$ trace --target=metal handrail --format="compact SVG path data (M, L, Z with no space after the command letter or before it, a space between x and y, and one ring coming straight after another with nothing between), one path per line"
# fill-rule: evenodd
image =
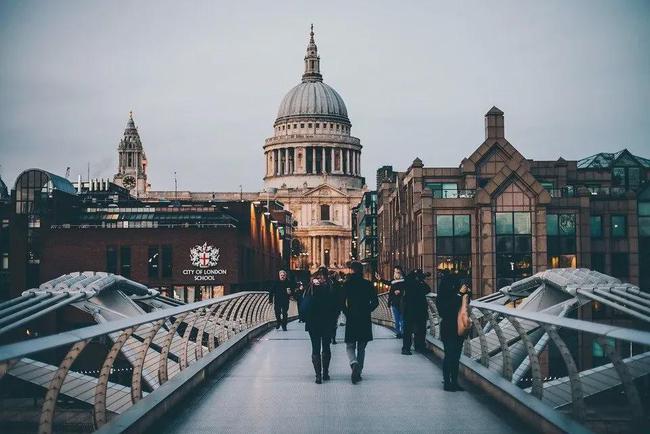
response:
M133 317L117 320L51 335L0 346L0 362L22 357L53 348L72 344L81 340L91 339L133 327L178 315L183 313L192 311L219 303L248 294L268 294L262 291L248 291L228 295L214 299L207 300L156 311Z

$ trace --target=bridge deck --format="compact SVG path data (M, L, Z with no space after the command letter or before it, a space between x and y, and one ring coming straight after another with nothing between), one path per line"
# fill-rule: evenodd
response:
M331 369L331 381L318 385L313 382L309 340L303 324L290 323L288 332L273 331L264 336L208 386L197 392L196 397L172 414L150 432L163 433L212 433L216 432L243 433L261 432L268 433L343 432L392 433L396 432L423 433L439 432L490 433L524 433L528 430L478 392L443 392L440 368L422 355L404 356L400 354L400 342L385 328L374 326L375 340L367 346L364 380L355 386L351 384L344 344L334 345ZM339 337L343 335L343 327L339 327Z

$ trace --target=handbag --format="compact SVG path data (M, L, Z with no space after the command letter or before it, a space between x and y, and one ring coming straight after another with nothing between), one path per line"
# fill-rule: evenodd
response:
M461 305L457 317L457 332L458 336L462 337L466 336L469 332L471 327L471 322L469 316L468 298L468 294L463 294L461 300Z

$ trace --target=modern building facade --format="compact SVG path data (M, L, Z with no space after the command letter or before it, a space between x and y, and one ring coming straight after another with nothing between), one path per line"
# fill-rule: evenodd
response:
M648 264L650 221L650 193L646 181L650 173L650 160L632 154L626 150L611 154L602 153L577 161L568 161L562 158L554 161L535 161L525 158L504 136L504 112L494 107L485 115L485 140L471 155L463 159L458 167L438 168L426 167L418 157L405 172L391 171L385 166L378 171L379 190L378 195L379 265L382 276L390 276L392 267L398 263L410 269L418 267L432 273L431 284L436 288L438 277L445 272L456 273L472 285L476 294L483 295L547 268L582 267L595 269L648 289L648 273L641 264Z
M10 216L10 289L8 297L15 297L23 291L66 273L85 271L104 271L137 280L160 290L165 295L189 302L205 299L244 289L264 289L283 264L284 242L277 219L286 213L281 209L267 210L252 201L190 202L143 202L132 196L127 189L105 180L96 180L74 184L62 177L37 169L30 169L18 176Z

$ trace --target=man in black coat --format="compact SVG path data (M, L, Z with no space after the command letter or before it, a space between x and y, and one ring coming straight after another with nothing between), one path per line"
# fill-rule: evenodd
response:
M343 295L344 299L343 310L346 317L346 324L345 335L346 349L352 371L351 380L354 385L361 380L361 374L363 369L367 342L373 339L372 330L371 313L379 304L376 292L371 282L362 277L363 267L360 262L353 261L350 265L352 272L343 286Z
M289 299L293 292L293 286L285 270L280 270L278 274L279 280L273 282L269 289L269 303L273 303L277 323L275 328L278 329L282 325L283 331L287 331L287 323L289 303Z
M402 354L411 355L411 347L413 341L416 352L423 352L425 348L426 324L428 313L426 295L431 291L428 285L425 281L425 274L419 269L411 272L407 277L404 284L405 289L402 302L404 323L404 328ZM413 335L415 335L414 343L413 340Z

